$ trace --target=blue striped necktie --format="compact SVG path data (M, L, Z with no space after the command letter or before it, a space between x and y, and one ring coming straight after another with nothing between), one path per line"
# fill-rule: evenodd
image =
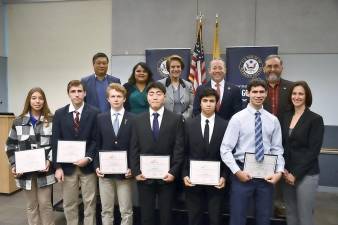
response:
M255 114L255 157L258 162L262 162L264 159L264 150L262 134L262 123L260 115L262 115L261 114L258 110Z

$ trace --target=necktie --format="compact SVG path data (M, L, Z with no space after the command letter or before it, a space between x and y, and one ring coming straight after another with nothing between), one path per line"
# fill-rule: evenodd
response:
M159 114L155 112L156 113L153 113L153 137L155 141L157 141L159 136L159 125L158 118Z
M73 121L73 127L76 133L80 132L79 131L80 123L79 115L81 114L77 111L75 111L76 116L75 117Z
M261 113L257 111L255 114L255 157L258 162L262 162L264 159L264 150L262 134L262 123L260 115Z
M204 139L203 137L205 145L208 146L209 144L209 121L207 118L205 122L204 135Z
M221 103L221 99L220 84L218 83L215 84L216 88L216 92L218 93L219 99L219 100L216 105L216 111L219 111Z
M113 127L115 135L117 136L119 128L119 118L118 120L119 113L114 113L115 119L113 123Z

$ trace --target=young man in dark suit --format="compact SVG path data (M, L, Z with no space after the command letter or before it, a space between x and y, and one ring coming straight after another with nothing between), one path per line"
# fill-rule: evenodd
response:
M98 113L97 109L83 102L86 95L86 91L82 83L78 80L73 80L68 83L67 90L71 103L57 110L53 119L52 138L53 164L56 170L55 176L59 182L62 182L63 188L63 203L64 211L68 225L78 225L79 221L78 209L79 183L81 184L81 190L84 207L84 225L96 225L96 192L97 180L92 166L92 162L95 156L96 121L96 117ZM58 140L67 141L86 141L85 157L73 163L57 163Z
M183 140L183 124L181 116L169 111L164 108L164 104L166 89L161 83L155 82L147 86L147 97L150 108L149 111L140 115L133 120L133 125L130 152L132 174L136 177L139 194L139 198L141 213L141 221L142 225L156 225L154 213L156 196L158 197L158 204L160 215L160 225L171 225L171 212L175 189L175 185L174 180L179 176L184 157ZM164 175L162 179L147 179L140 169L140 155L145 154L154 156L165 155L170 157L170 162L169 171Z
M129 147L131 132L131 114L125 111L123 105L126 99L127 90L119 84L113 83L108 86L106 91L107 99L111 107L110 111L99 114L97 118L97 143L96 148L97 150L94 162L94 167L99 178L99 187L102 209L102 225L112 225L114 222L114 204L116 197L118 200L121 216L121 225L132 225L133 221L132 196L132 189L131 170L127 169L126 174L104 174L104 171L100 171L100 152L124 151L128 158ZM129 169L129 163L127 159L127 163Z
M209 225L220 225L221 208L224 197L224 189L226 181L226 166L222 161L220 155L220 148L227 125L227 122L219 116L215 114L216 106L219 97L215 89L209 88L204 88L200 93L199 98L201 109L201 113L193 118L186 120L185 125L185 146L186 158L183 171L183 177L186 188L186 201L189 217L189 225L202 225L204 205L207 204L209 220ZM192 184L189 176L190 166L190 160L200 160L217 161L221 163L220 172L220 177L218 185L214 186L196 185Z
M106 89L110 83L116 83L121 84L120 79L113 76L107 74L109 60L106 54L102 53L98 53L94 55L92 60L94 69L94 73L81 79L81 82L85 85L87 94L86 92L85 102L93 106L94 106L100 110L100 112L105 112L110 110L110 105L107 101L105 93L106 93Z
M212 88L216 90L219 96L219 100L216 106L216 114L225 120L229 120L234 114L242 109L242 98L240 89L236 86L225 81L225 76L226 72L225 63L222 59L215 59L210 62L209 73L211 77L211 80L205 84L202 85L197 88L193 106L193 114L194 116L198 115L201 111L200 103L199 98L201 91L205 88Z

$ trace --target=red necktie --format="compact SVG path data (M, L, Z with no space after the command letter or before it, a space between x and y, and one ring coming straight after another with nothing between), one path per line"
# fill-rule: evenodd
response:
M218 83L215 84L216 88L216 92L217 92L219 97L219 101L217 103L216 107L216 111L219 111L221 104L221 99L220 84Z
M76 133L80 132L79 131L80 123L79 115L81 114L79 112L75 111L76 115L73 121L73 127Z

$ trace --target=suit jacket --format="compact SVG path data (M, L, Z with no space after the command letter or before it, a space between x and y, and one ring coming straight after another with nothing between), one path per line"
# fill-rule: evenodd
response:
M321 116L313 112L308 109L306 109L300 118L289 136L289 127L294 113L290 111L284 114L281 125L282 129L283 143L284 148L285 168L295 176L297 180L301 180L305 175L309 175L318 174L319 170L318 157L322 146L324 130L324 125L323 120Z
M100 167L99 156L99 152L110 151L120 151L122 150L127 151L128 164L128 168L130 168L129 155L129 148L131 133L131 123L132 115L126 111L125 111L117 136L115 134L112 123L111 113L110 111L101 113L97 116L97 125L96 148L96 154L94 162L94 169L98 168ZM122 175L108 175L108 174L104 176L114 178L121 179L125 178L124 174Z
M157 141L154 141L151 128L149 111L141 114L136 117L133 121L133 126L131 139L130 146L130 157L132 174L135 176L141 174L140 165L140 154L151 155L170 155L170 166L169 173L177 177L180 175L180 172L184 158L184 148L183 124L182 117L166 109L164 109L162 121L160 127L159 137Z
M193 91L192 84L186 80L180 79L180 101L183 106L183 116L185 119L190 118L192 114L194 97ZM171 83L170 77L159 80L158 82L162 83L166 88L165 108L171 111L173 111L174 107L174 91L173 87Z
M291 110L292 108L288 100L288 96L293 82L280 78L279 97L279 104L277 113L277 117L281 122L281 115L282 117L284 113ZM268 95L264 102L263 106L268 112L272 113L271 99L268 98Z
M220 173L221 177L226 178L227 172L226 167L221 158L220 153L220 149L222 142L226 129L228 123L216 114L214 124L212 136L208 147L204 144L201 126L201 116L200 114L195 117L186 120L185 125L185 159L184 167L182 177L189 176L190 160L201 160L220 161L221 165L221 169Z
M81 79L82 85L83 83L86 89L86 93L85 102L99 109L95 84L95 74L92 74ZM119 78L117 78L113 76L107 74L107 78L108 84L113 83L121 83ZM107 108L110 108L110 106L108 102L106 102L107 106Z
M96 136L96 117L98 113L98 110L88 104L85 104L80 118L80 123L79 132L77 135L73 127L73 113L69 111L69 104L55 111L55 115L53 121L52 136L52 140L53 162L54 167L58 167L61 166L63 170L65 175L69 175L74 172L75 166L71 163L57 163L57 154L58 140L81 141L86 141L86 152L85 156L93 159L95 158L96 142L95 140ZM80 167L81 171L86 174L93 172L92 161L86 167Z
M225 81L224 86L223 95L220 108L218 112L215 113L225 120L230 120L231 117L236 113L242 109L242 100L241 93L240 89L236 86ZM200 97L201 91L205 88L212 88L211 83L211 81L208 81L207 83L200 86L196 89L196 93L194 101L193 110L193 114L194 116L198 115L201 111L200 104Z

